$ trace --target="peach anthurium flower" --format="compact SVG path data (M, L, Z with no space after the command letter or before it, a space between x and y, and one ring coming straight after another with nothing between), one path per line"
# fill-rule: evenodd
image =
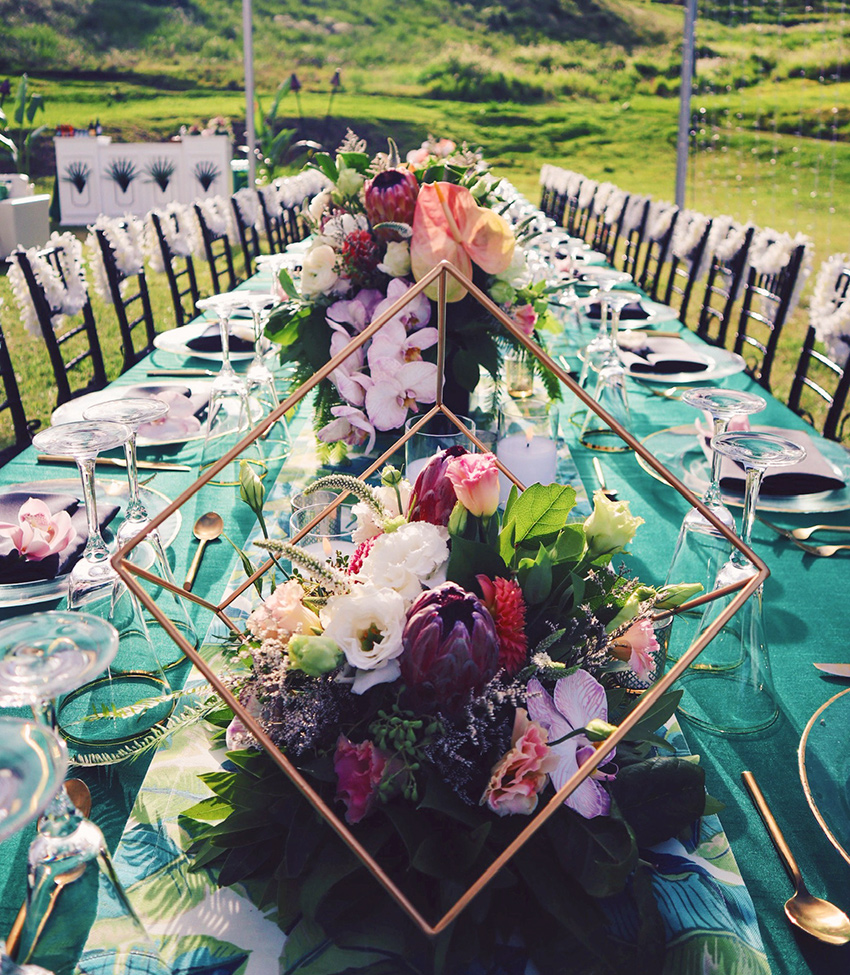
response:
M411 264L414 278L418 281L444 259L450 262L471 279L473 262L488 274L498 274L506 270L512 260L515 244L513 233L507 221L494 211L478 205L468 188L444 182L437 182L421 186L415 210L410 248ZM467 292L453 277L447 281L447 302L460 301ZM433 300L437 300L437 281L424 291Z

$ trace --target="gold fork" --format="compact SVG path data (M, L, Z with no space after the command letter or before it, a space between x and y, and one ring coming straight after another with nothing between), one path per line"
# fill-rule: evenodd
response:
M756 514L756 519L778 534L792 541L797 547L810 554L821 557L830 557L840 551L845 550L850 550L850 544L829 544L814 546L806 544L797 537L792 530L783 529L767 520L763 516ZM819 527L835 528L833 526L815 526L811 531Z

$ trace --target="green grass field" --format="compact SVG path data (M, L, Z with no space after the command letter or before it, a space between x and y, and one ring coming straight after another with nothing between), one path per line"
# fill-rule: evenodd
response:
M377 152L391 134L405 151L432 133L479 146L497 174L506 176L531 199L537 199L540 165L550 162L665 200L674 196L681 7L653 2L541 0L535 5L509 0L498 6L440 0L323 3L255 0L255 58L261 104L267 109L277 85L296 69L304 89L283 96L277 124L333 148L351 126ZM850 180L850 81L842 80L844 11L763 4L761 8L724 8L724 21L701 19L697 30L698 56L687 204L709 215L725 213L782 231L807 233L815 241L816 267L831 253L850 250L850 217L843 197ZM111 6L82 0L74 14L44 1L44 23L24 20L14 5L0 0L0 9L8 7L7 44L0 70L28 69L35 89L45 96L46 111L38 122L86 127L96 117L115 141L164 140L186 126L220 115L231 118L240 133L245 119L238 6L214 0L163 7L127 0L118 18ZM28 414L46 421L53 406L44 351L20 327L6 279L0 277L1 318L18 369ZM776 379L778 396L785 393L808 320L805 300L784 333ZM112 375L118 370L118 349L112 310L94 302ZM159 328L174 321L163 276L150 274ZM52 191L52 144L44 137L34 167L40 189ZM344 87L331 98L330 74L341 69Z

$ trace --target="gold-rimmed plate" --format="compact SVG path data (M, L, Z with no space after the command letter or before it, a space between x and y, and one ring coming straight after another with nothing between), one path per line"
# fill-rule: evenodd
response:
M847 748L847 730L850 725L850 687L840 692L823 704L811 717L802 734L798 752L799 771L804 792L814 816L830 841L846 861L850 864L850 752Z

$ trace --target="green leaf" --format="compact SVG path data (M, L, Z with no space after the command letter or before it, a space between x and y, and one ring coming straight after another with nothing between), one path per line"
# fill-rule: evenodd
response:
M299 888L300 893L299 897L301 909L307 918L314 920L324 897L339 881L362 868L362 863L341 841L333 836L324 846L305 875L303 881L299 886L290 880L290 886Z
M683 693L682 689L674 689L663 694L650 708L643 717L631 730L628 736L630 740L639 740L645 736L657 732L675 712L680 702ZM618 718L617 723L622 723L623 718ZM636 698L635 707L640 699Z
M533 561L529 559L523 559L520 563L517 579L522 589L523 595L527 603L534 605L542 604L550 595L552 588L552 566L545 547L541 545L537 558Z
M706 792L705 803L702 813L703 816L717 815L726 808L726 804Z
M418 809L433 810L460 822L472 829L482 823L479 811L463 802L456 793L449 788L438 775L428 776L424 798L420 801Z
M18 156L18 152L17 147L12 140L4 135L0 134L0 146L6 149L11 155L14 161L17 162Z
M414 869L438 879L452 879L463 880L477 858L491 829L491 824L486 821L471 831L460 830L453 826L442 830L435 830L422 842L413 859L412 865Z
M227 817L234 810L230 804L216 796L212 796L205 799L183 811L181 815L196 821L218 821Z
M365 153L348 151L339 153L339 156L344 162L347 167L353 169L362 174L366 174L371 162L371 157Z
M480 377L480 365L474 354L464 349L458 349L452 358L451 363L452 373L455 379L462 388L471 392L477 387Z
M678 757L657 757L622 768L611 786L612 794L622 814L632 828L640 846L649 846L674 836L700 816L705 808L705 772L699 765Z
M571 524L565 526L559 534L554 544L550 549L552 560L557 563L566 562L579 562L586 548L586 539L583 525Z
M300 299L299 293L287 269L282 267L279 272L278 277L280 284L287 296L296 300ZM269 318L272 320L273 316Z
M218 877L218 881L221 886L229 886L242 881L253 875L263 867L268 865L268 850L265 844L255 844L248 847L239 847L231 850L227 855Z
M514 536L516 545L538 541L553 540L565 526L569 513L575 505L575 491L571 486L535 484L527 488L517 499L511 510L509 525L504 522L500 539L500 549L504 558L505 546L503 539L511 525L515 523Z
M638 854L635 839L626 821L618 815L617 808L613 804L609 815L586 819L575 811L565 807L561 815L552 817L546 824L553 849L563 868L593 897L605 897L622 892L637 862Z
M468 589L476 587L475 576L482 573L490 577L508 577L509 573L506 564L494 548L477 541L453 536L449 559L446 570L446 578Z
M333 158L328 153L317 153L313 158L312 165L318 169L335 184L339 178L339 171Z
M655 872L654 868L644 861L639 861L630 883L631 893L638 910L640 924L638 932L639 968L641 975L662 975L666 950L666 938L664 922L653 890L652 879Z
M314 854L322 840L324 832L311 805L305 798L296 809L286 842L285 862L286 872L289 877L296 878L301 874L310 859Z

